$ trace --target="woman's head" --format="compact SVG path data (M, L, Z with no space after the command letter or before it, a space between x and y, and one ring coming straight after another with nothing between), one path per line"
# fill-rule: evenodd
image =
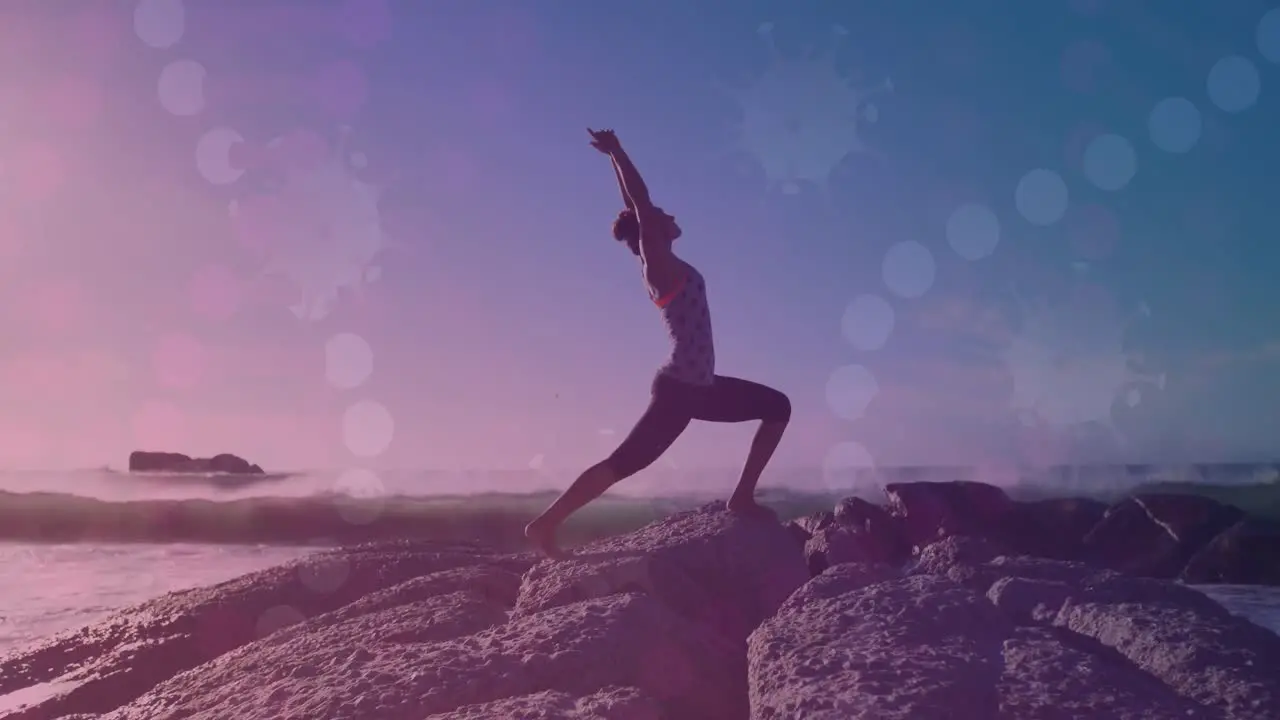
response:
M640 255L639 241L640 229L638 218L634 210L626 208L619 213L613 224L613 235L615 239L626 244L629 249L636 255ZM675 221L674 217L659 208L653 208L659 217L664 218L663 234L668 242L672 242L680 237L682 230Z

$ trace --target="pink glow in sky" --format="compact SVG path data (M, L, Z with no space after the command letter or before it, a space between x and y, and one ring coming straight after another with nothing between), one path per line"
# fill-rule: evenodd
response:
M797 413L779 462L818 466L836 442L857 440L877 463L975 461L997 474L1015 458L1067 459L1074 451L1053 428L1011 421L1012 375L996 356L1020 325L991 298L1009 288L1082 302L1099 315L1128 313L1139 291L1190 304L1167 312L1155 300L1153 322L1194 346L1192 332L1167 319L1196 315L1199 329L1246 323L1236 291L1229 227L1238 214L1231 191L1210 187L1168 211L1209 249L1175 280L1200 298L1188 302L1153 280L1177 261L1129 209L1139 195L1082 190L1084 152L1107 128L1083 112L1065 118L1038 160L1071 186L1060 220L1032 226L1011 207L1028 158L997 155L1006 129L991 119L986 74L997 53L974 18L954 17L920 30L948 73L936 86L974 85L974 97L904 85L900 96L930 111L903 118L896 91L876 97L879 133L902 147L847 159L834 168L826 206L806 191L786 198L767 191L758 158L733 152L742 109L700 78L758 75L768 60L749 21L638 14L609 34L591 16L532 3L422 3L346 0L305 3L145 0L90 3L75 12L0 10L0 53L12 85L0 112L0 466L118 466L137 446L202 454L233 451L270 469L340 465L527 467L533 457L549 474L595 460L624 434L648 400L649 380L667 350L658 317L645 299L634 260L608 238L620 202L609 166L585 145L585 125L619 126L658 198L686 227L679 250L709 278L721 372L776 384L791 396ZM1117 76L1114 46L1074 36L1048 42L1038 102L1098 99L1139 80ZM751 428L696 426L671 451L676 465L737 466ZM958 260L946 232L958 204L983 205L999 215L999 239L989 257ZM880 348L856 348L841 334L845 305L870 294L893 311ZM826 384L834 369L855 366L874 380L858 418L835 418ZM1202 397L1187 395L1143 411L1161 442L1199 433L1160 426L1216 422L1189 411ZM852 31L846 58L870 84L897 71L893 53ZM1244 140L1206 111L1201 153L1222 153ZM1221 385L1245 350L1215 348L1214 363L1185 362ZM891 289L883 269L888 250L911 244L895 278L918 293ZM945 167L947 153L918 149L958 143L983 166ZM1110 284L1122 261L1143 266L1143 278ZM1185 376L1170 385L1212 395L1213 381ZM1156 180L1142 137L1141 181ZM653 52L654 36L671 38L671 52ZM1221 413L1252 394L1238 389ZM741 30L741 46L717 41ZM1240 344L1268 342L1260 329Z

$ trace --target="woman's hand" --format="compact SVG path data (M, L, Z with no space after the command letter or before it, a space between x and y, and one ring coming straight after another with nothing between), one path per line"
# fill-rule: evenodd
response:
M598 130L587 129L592 138L590 145L605 155L610 155L621 150L621 145L613 130L610 129Z

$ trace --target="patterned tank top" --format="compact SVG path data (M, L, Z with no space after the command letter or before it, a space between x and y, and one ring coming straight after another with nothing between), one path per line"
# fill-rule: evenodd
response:
M712 329L705 280L697 270L686 264L687 273L673 291L653 300L660 310L664 325L672 342L671 354L658 372L674 380L697 385L711 385L715 370L715 356Z

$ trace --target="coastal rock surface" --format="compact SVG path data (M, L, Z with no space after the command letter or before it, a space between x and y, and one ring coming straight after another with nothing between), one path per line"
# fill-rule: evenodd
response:
M265 472L261 467L235 455L224 453L208 458L194 458L181 453L142 451L130 452L128 463L128 472L208 473L216 473L240 475L261 475Z
M1280 637L1231 614L1199 591L1166 579L1140 577L1086 562L1030 556L1016 549L1019 508L972 487L947 496L991 510L988 524L969 523L916 488L898 497L925 505L942 530L889 511L883 518L855 503L812 522L791 524L733 515L716 504L677 514L633 532L582 546L564 561L544 561L472 547L403 542L367 545L326 552L217 586L168 595L0 661L0 696L42 685L54 689L1 720L53 720L79 713L97 720L365 720L850 720L867 719L1056 720L1065 718L1271 720L1280 716ZM796 533L843 528L866 547L845 547L814 575ZM895 525L925 543L904 563L882 543Z
M1086 498L1059 498L1026 502L1014 501L999 487L971 481L898 483L885 486L885 508L855 497L837 503L835 512L824 512L790 522L788 530L805 548L809 567L816 571L839 562L858 561L903 562L928 545L951 536L978 538L997 544L1007 554L1084 562L1134 575L1206 583L1280 585L1280 526L1271 520L1249 517L1240 509L1200 495L1168 493L1138 493L1109 505Z

